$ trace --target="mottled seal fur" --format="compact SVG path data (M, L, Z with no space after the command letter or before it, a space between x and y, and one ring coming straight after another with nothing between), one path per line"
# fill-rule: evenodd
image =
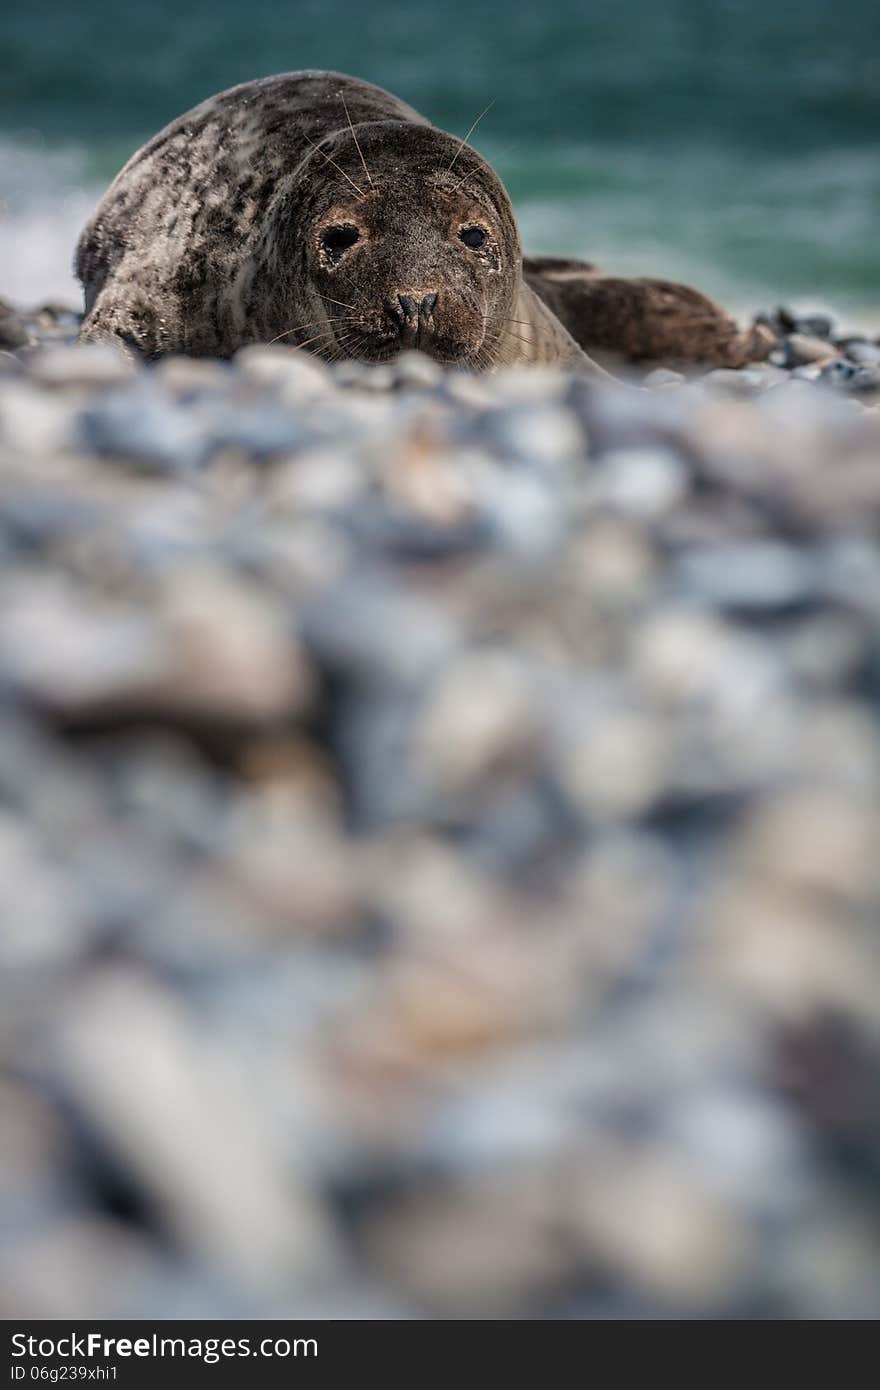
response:
M226 358L247 343L280 341L306 348L330 360L345 356L382 362L406 347L418 347L441 361L479 368L522 362L551 362L602 376L586 351L594 344L634 359L653 357L735 364L754 354L730 317L698 293L662 282L607 279L585 263L523 258L514 216L503 185L489 165L465 142L437 129L400 99L368 83L336 73L300 72L249 82L214 96L170 124L135 154L116 178L80 237L75 264L85 292L84 340L111 340L149 359L173 352Z

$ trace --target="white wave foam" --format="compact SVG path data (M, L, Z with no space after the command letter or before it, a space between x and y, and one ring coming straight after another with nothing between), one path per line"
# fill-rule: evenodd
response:
M92 186L86 175L85 152L73 147L57 150L48 150L39 139L6 140L0 140L0 296L25 307L51 298L76 305L81 304L81 289L72 271L73 252L81 229L101 195L101 186Z

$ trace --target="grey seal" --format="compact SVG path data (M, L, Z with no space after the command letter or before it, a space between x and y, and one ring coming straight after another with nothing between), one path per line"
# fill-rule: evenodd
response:
M587 263L523 260L516 222L506 191L491 166L465 141L438 129L400 99L365 81L331 72L304 71L247 82L218 94L173 121L132 156L110 187L81 235L74 264L85 292L84 340L108 340L150 360L172 352L227 358L245 344L277 342L303 347L329 360L349 357L381 362L412 346L444 363L486 370L518 363L551 363L596 376L606 375L588 354L594 323L599 325L598 347L615 347L615 294L620 307L621 342L657 340L652 292L621 295L615 287L638 284L604 279ZM699 295L700 353L722 362L742 351L736 325L712 302ZM662 356L688 344L688 313L671 333L668 308L660 315Z

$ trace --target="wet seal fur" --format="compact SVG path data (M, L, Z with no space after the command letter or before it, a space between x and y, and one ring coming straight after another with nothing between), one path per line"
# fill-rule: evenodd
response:
M309 71L256 80L222 92L177 119L133 155L113 183L80 237L75 266L86 296L82 339L113 342L150 360L172 352L226 358L246 344L279 341L307 349L331 361L345 356L383 362L407 347L418 347L444 363L488 369L518 363L553 363L593 375L606 375L587 353L593 346L629 358L738 364L763 354L762 345L701 294L666 282L611 279L582 262L523 258L511 204L495 172L466 142L444 133L399 99L371 84L339 74Z

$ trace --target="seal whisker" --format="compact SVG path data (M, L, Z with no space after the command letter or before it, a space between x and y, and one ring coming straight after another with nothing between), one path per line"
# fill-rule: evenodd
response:
M496 334L484 341L474 360L474 364L477 369L481 370L487 367L497 366L499 354L495 350L500 341L500 334Z
M475 129L479 123L496 102L496 98L493 98L483 111L477 117L458 146L448 167L447 172L451 171L467 142Z
M334 323L351 321L351 316L343 316L339 318L317 320L312 322L294 326L284 331L269 341L267 345L271 345L278 341L282 338L318 325L320 324L328 327Z
M358 312L356 307L341 301L336 300L319 292L319 297L320 297L328 302L350 309L356 313Z
M300 324L286 331L292 332L322 325L329 325L357 321L359 316L353 315L328 317Z
M494 155L492 160L493 166L497 160L515 151L521 147L521 142L516 142L503 147ZM465 175L458 186L459 188L469 175Z
M307 135L303 131L303 137L311 147L315 150L333 167L340 173L355 190L361 198L366 196L363 190L345 172L338 163L329 156Z
M484 345L486 353L487 360L486 364L491 368L497 367L501 362L504 340L508 335L508 331L502 328Z
M332 363L342 360L351 355L349 351L354 335L349 331L342 336L336 338L336 347L330 354L327 360Z
M347 340L340 343L330 355L329 362L336 362L352 356L349 350L351 345L349 341Z
M493 165L495 160L512 152L520 148L522 142L517 142L503 147L498 153L493 160ZM472 175L472 171L465 174L461 180L454 186L453 192L458 192Z
M344 94L340 93L347 120L366 175L369 181L371 188L375 186L370 172L368 168L348 110L347 103Z
M452 192L457 193L473 178L478 174L479 170L473 170L466 173L453 187Z
M317 326L323 324L331 324L355 321L358 316L352 314L343 316L326 317L321 319L303 323L292 328L286 331L290 332Z
M323 332L313 336L302 343L298 343L291 345L297 349L304 349L314 343L324 339L330 339L332 335L331 331L328 329Z
M505 335L517 339L517 340L530 346L534 346L534 339L517 333L508 328L504 330Z

